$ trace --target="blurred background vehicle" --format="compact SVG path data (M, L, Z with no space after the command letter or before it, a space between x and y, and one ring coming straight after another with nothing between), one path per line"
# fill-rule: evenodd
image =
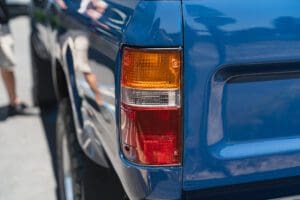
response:
M42 107L55 105L56 101L55 91L54 91L51 65L52 66L51 60L45 45L41 44L39 37L47 37L47 33L44 32L49 30L41 29L45 31L39 34L34 34L40 31L41 26L36 26L36 18L42 21L46 21L46 17L43 12L37 11L30 7L33 11L30 13L32 18L31 23L31 32L29 41L30 43L30 51L32 66L33 85L32 89L32 93L33 101L34 105ZM34 1L35 3L31 5L39 4L43 4L43 1ZM22 8L25 9L25 7Z
M9 10L10 16L11 18L22 15L28 15L29 13L29 8L30 0L7 0L7 2Z

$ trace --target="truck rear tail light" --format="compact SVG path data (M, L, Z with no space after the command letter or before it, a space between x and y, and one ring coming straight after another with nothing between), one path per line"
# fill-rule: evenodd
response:
M180 100L181 96L181 51L177 49L172 50L150 49L143 49L123 48L122 62L121 85L121 145L124 156L129 160L138 164L151 165L179 165L181 162L181 146L182 142L181 125L181 104Z

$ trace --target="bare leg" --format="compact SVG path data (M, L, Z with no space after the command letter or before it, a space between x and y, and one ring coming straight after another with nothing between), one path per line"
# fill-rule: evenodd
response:
M97 86L97 82L96 77L93 73L84 73L84 76L87 82L94 93L95 95L96 101L99 106L103 106L101 105L103 104L100 92Z
M4 82L9 98L10 105L14 106L19 104L20 102L17 96L16 91L16 83L14 73L13 71L3 70L2 68L1 72Z

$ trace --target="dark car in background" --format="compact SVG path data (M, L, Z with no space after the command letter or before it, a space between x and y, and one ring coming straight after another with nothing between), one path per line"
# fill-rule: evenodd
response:
M100 0L33 0L31 11L32 21L31 47L35 87L34 94L37 104L58 103L58 115L56 137L58 184L61 199L252 199L269 199L290 196L299 194L300 180L300 34L300 2L296 0L254 0L250 1L226 0Z
M28 15L29 13L29 8L30 0L6 0L7 6L8 4L9 13L11 18L22 15Z

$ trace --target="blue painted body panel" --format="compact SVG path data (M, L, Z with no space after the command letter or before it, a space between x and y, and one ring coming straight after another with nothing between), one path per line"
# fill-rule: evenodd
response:
M300 2L296 0L255 1L243 1L231 0L227 1L207 0L183 0L184 29L184 106L184 120L185 124L184 137L183 188L189 190L244 183L300 175L300 132L299 127L300 106L299 102L300 92L298 72L300 65Z
M96 20L80 9L82 0L44 0L34 2L34 33L38 35L52 58L61 64L66 74L73 107L73 111L79 142L87 155L100 165L107 166L103 152L108 157L120 179L127 194L132 199L181 199L183 191L188 192L194 190L300 175L300 133L298 120L300 116L300 69L300 2L296 0L256 0L250 1L230 0L226 1L210 0L104 0L107 5L105 12ZM123 45L142 47L182 47L184 58L183 89L184 127L183 134L184 142L182 167L149 167L136 165L127 161L121 153L119 142L120 58ZM86 75L92 73L97 89L91 83ZM99 93L103 102L99 110Z
M50 54L62 64L67 77L72 104L78 139L85 153L101 166L107 166L105 158L100 151L104 150L130 199L181 199L182 183L182 167L148 167L138 166L125 160L120 150L118 126L119 122L120 76L120 54L123 45L153 47L178 47L183 46L181 1L172 1L106 0L107 7L103 15L97 20L92 19L85 10L80 12L83 1L62 0L55 1L48 1L52 5L42 13L46 15L48 20L48 26L43 28L51 30L47 36L50 41L45 41L52 47ZM87 77L87 73L94 75L93 79L96 80L98 89L93 88ZM97 96L98 91L102 97L103 105L99 107ZM173 11L166 18L165 14L167 9Z

